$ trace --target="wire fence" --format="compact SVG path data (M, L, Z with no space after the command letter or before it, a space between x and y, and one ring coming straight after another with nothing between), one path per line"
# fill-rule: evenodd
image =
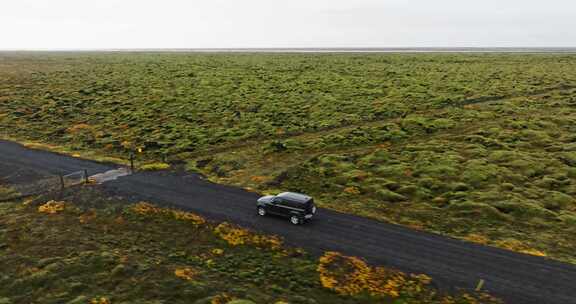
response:
M63 175L53 175L49 176L43 175L37 175L33 170L17 170L8 174L0 174L0 185L3 185L11 189L10 194L3 197L0 196L0 202L18 199L38 195L50 193L58 194L58 193L62 194L66 188L68 188L85 183L89 181L87 170L82 170L73 172Z
M67 174L62 176L62 183L61 183L63 187L68 187L88 182L88 175L86 170L81 170L83 171L78 171Z

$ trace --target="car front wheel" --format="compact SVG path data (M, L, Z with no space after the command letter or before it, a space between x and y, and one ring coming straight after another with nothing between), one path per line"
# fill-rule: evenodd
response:
M300 219L298 218L300 217L295 216L291 216L290 218L290 222L295 225L297 225L301 223Z
M263 216L267 215L266 214L266 210L264 208L260 207L257 210L258 215Z

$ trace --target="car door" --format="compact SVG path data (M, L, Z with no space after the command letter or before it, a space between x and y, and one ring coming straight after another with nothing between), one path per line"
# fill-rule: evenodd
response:
M267 210L270 213L278 215L282 215L285 216L286 210L286 209L283 204L284 202L284 200L282 198L276 197L269 203Z
M299 215L302 213L303 209L302 210L300 204L293 202L289 200L284 200L282 204L281 205L283 208L282 212L284 213L282 214L288 217L294 215Z

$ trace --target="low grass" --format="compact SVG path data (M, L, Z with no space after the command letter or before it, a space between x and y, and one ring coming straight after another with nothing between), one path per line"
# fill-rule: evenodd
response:
M302 250L284 246L280 238L256 234L243 228L225 223L211 223L196 215L182 211L162 208L146 203L130 204L115 196L104 196L93 186L86 186L64 197L63 201L49 201L42 197L24 203L0 203L0 303L196 303L297 303L447 303L500 303L487 295L441 295L429 286L429 279L425 276L409 276L392 270L369 266L359 259L330 253L319 261Z

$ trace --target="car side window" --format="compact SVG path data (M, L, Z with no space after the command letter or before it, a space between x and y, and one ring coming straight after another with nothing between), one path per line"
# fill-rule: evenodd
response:
M282 207L290 207L291 205L290 206L290 201L285 199L279 198L278 205Z
M292 208L299 209L302 207L299 204L291 201L287 201L285 204L286 206Z

